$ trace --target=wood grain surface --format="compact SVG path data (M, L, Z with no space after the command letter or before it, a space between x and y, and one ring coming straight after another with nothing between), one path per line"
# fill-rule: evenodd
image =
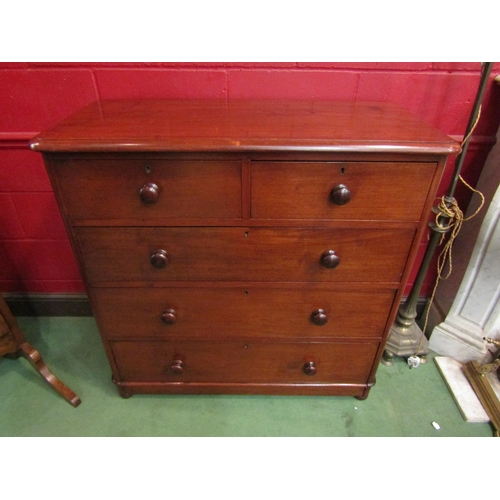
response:
M96 228L80 227L75 229L80 248L85 258L85 274L93 285L100 282L155 281L267 281L313 282L317 281L400 282L402 274L415 233L414 229L346 229L332 230L312 229L199 227L195 228L143 228ZM322 253L330 249L336 252L341 262L334 270L324 267L321 263ZM157 250L164 250L168 255L168 264L159 269L151 265L150 258Z
M99 324L108 339L150 338L211 340L216 339L246 338L251 339L292 338L366 338L382 339L388 314L395 296L395 289L378 290L342 285L335 290L323 286L282 284L270 288L250 284L246 286L199 286L167 288L95 288L93 293L99 312ZM312 322L312 313L321 308L329 321L321 327ZM167 310L173 311L176 320L171 324L165 324L160 317Z
M277 150L296 151L403 152L448 154L459 152L459 144L403 109L390 103L369 103L351 102L266 100L262 101L230 100L152 100L104 101L94 103L33 139L30 147L37 151L76 151L81 152L98 151L102 152L117 151L273 151Z

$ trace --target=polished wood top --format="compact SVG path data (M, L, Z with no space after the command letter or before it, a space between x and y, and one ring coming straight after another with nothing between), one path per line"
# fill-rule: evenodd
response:
M459 144L405 110L390 103L333 102L270 100L262 101L182 100L109 100L92 104L32 140L30 146L34 151L49 152L89 152L192 151L260 151L353 152L431 153L442 154L457 153L460 149Z

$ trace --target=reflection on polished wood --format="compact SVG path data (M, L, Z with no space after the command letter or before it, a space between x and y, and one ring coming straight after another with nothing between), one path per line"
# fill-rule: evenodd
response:
M440 132L400 107L390 103L264 100L147 100L113 100L96 102L33 140L30 145L35 151L102 152L201 151L205 152L280 151L365 152L421 153L447 154L459 152L459 145Z

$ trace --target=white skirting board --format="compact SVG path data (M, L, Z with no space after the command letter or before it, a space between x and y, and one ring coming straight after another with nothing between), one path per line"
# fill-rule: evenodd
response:
M462 364L450 357L436 357L435 362L453 397L464 419L468 422L489 422L490 420L475 392L466 377L462 370ZM498 398L500 399L500 382L495 373L490 373L486 375L490 383Z

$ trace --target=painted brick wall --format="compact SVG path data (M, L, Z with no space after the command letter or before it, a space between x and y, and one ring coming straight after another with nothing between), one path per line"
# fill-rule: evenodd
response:
M226 99L245 98L282 98L375 101L391 101L401 105L457 140L462 139L479 81L480 63L116 63L0 63L0 292L53 293L80 292L84 289L40 155L27 149L29 138L95 100L114 98L202 98ZM500 88L490 81L480 121L473 136L462 175L474 186L491 147L500 119ZM459 186L456 196L464 210L470 198L468 191ZM431 268L421 295L429 295L435 274ZM447 168L440 191L444 193L452 172L452 160ZM496 64L492 76L500 73L500 65ZM426 248L422 242L420 258Z

